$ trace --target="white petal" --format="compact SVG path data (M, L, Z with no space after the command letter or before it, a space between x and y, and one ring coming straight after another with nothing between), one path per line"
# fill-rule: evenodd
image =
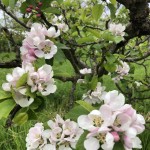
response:
M137 132L135 128L130 127L129 129L128 127L128 129L125 133L128 137L133 138L135 138L137 134Z
M11 91L11 85L8 83L3 83L2 86L3 90L6 91Z
M96 138L92 137L89 138L84 141L84 146L86 150L98 150L100 146L99 142Z
M145 124L145 120L143 116L139 114L137 114L137 119L138 123Z
M51 144L47 144L41 149L44 150L56 150L56 146Z
M84 129L89 129L92 125L93 124L92 119L91 121L87 115L82 115L78 117L77 121L79 126Z
M141 141L138 137L135 137L132 142L133 146L133 148L136 148L141 149L142 148Z

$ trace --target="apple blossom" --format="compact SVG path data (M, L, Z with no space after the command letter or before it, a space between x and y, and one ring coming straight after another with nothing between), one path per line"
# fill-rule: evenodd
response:
M32 150L36 149L43 144L44 144L44 142L42 138L42 133L44 130L43 123L36 123L34 127L30 128L29 133L27 135L26 140L26 144L27 150Z
M89 91L85 94L83 94L82 99L87 102L91 104L94 104L102 102L103 98L106 93L104 85L103 87L100 82L98 82L95 90L93 91Z
M48 123L49 128L45 130L44 129L42 125L43 124L37 124L29 130L29 132L26 139L28 149L31 150L28 148L43 150L72 150L76 148L76 144L80 137L83 132L84 131L80 128L79 127L77 123L73 121L70 121L70 119L64 120L58 115L57 114L55 121L49 120Z
M34 23L31 27L31 31L26 33L26 37L23 41L23 45L20 50L22 55L22 60L25 62L32 62L36 60L37 58L41 58L50 59L55 55L57 51L57 47L52 41L47 38L55 38L59 36L60 35L60 31L55 29L54 27L51 27L47 30L45 26L38 23Z
M37 70L37 72L34 72L30 73L27 83L31 86L31 92L39 91L41 94L45 96L51 94L49 93L54 93L56 90L56 85L54 85L54 79L52 78L53 76L53 71L51 66L46 64L44 65Z
M54 18L52 20L52 24L57 26L59 30L63 32L67 32L69 29L68 25L64 23L66 22L63 21L63 16L62 15L58 16L55 16L54 14Z
M117 83L119 80L123 79L124 76L128 75L130 68L128 64L126 62L120 61L121 64L119 66L118 64L115 72L117 73L117 76L112 79Z
M80 72L82 74L91 74L92 73L91 69L85 68L83 69L81 69Z
M13 69L12 74L10 74L10 73L6 75L6 81L7 79L8 83L3 83L2 86L3 90L7 91L11 91L11 88L16 88L17 81L21 78L20 77L26 73L30 73L34 71L34 68L31 63L25 63L27 64L23 63L22 66L23 67L17 67Z
M112 23L109 25L109 31L111 31L114 35L119 36L124 36L125 34L125 32L122 32L125 30L125 26L121 25L123 24L118 24Z

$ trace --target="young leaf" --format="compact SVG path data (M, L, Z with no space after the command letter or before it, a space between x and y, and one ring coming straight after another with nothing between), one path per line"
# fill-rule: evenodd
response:
M12 97L11 93L9 92L4 91L0 91L0 100L2 100L7 99Z
M81 106L76 106L68 112L65 116L66 119L70 119L74 121L77 121L77 118L81 115L82 115L86 114L84 115L89 114L89 111L88 111Z
M80 44L88 42L94 42L95 40L95 38L91 36L86 36L88 37L79 38L77 41L78 44Z
M114 19L116 16L115 17L116 9L113 4L108 4L108 6L110 10L111 14L111 18Z
M17 113L13 120L15 124L20 125L25 124L23 123L27 122L28 118L28 114L25 112L20 112L22 113Z
M97 76L93 76L90 84L90 88L91 90L95 90L96 86L97 86L98 78Z
M101 4L97 4L93 6L92 10L92 14L93 18L97 21L99 19L103 12L104 6Z
M85 149L84 146L84 142L88 133L88 131L84 131L84 132L80 137L78 141L76 146L76 150L84 150Z
M18 88L26 84L28 75L28 73L24 73L26 74L23 74L17 82L16 84L16 88Z
M115 63L109 64L111 63L106 63L104 66L105 69L109 72L114 72L116 69L116 64Z
M9 5L11 9L12 7L12 10L15 6L16 0L9 0Z
M7 118L9 114L16 104L13 99L8 99L10 100L6 100L0 103L0 119L4 117L5 118Z
M77 101L75 102L77 103L85 109L90 112L93 110L95 110L95 108L93 106L86 102L82 100Z
M9 6L9 0L2 0L2 2L6 7Z

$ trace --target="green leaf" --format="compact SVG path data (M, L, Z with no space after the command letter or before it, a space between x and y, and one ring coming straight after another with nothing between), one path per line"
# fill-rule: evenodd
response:
M30 86L29 88L28 86L25 94L26 94L26 96L32 97L30 98L35 98L36 97L36 93L32 93L31 90Z
M111 18L114 19L116 17L115 12L116 14L116 9L113 4L108 4L108 6L110 10L111 14Z
M117 44L121 42L121 41L125 39L121 36L114 36L114 42Z
M86 102L82 100L77 101L75 102L77 103L85 109L90 112L93 110L95 110L95 108L93 106Z
M116 142L114 146L113 150L125 150L123 144L120 142Z
M107 64L104 64L105 69L109 72L114 72L116 69L116 64L115 63L111 64L109 63L105 63Z
M2 100L7 99L12 97L11 93L9 92L4 91L0 91L0 100Z
M64 0L57 0L57 1L60 5L63 1Z
M27 81L28 73L26 73L22 75L19 79L16 84L16 88L18 88L25 85Z
M9 114L16 104L13 99L8 99L10 100L6 100L0 103L0 119L4 117L5 118L7 118Z
M54 58L50 58L52 59L45 59L46 64L48 64L52 66L53 66L53 64Z
M100 17L102 15L104 7L102 4L95 4L97 5L93 6L92 10L92 14L93 18L97 21Z
M9 0L2 0L2 2L6 7L9 6Z
M42 5L41 10L45 11L45 8L46 10L49 6L50 8L50 5L53 0L42 0ZM32 0L32 1L33 1L34 0Z
M84 132L80 137L76 145L76 150L84 150L85 149L84 146L84 142L88 133L90 133L88 131L84 131Z
M36 120L37 118L37 116L33 110L29 109L27 112L28 116L28 120Z
M58 9L54 7L51 7L44 9L45 14L46 13L50 13L60 15L61 13L62 12Z
M79 38L77 41L78 44L80 44L88 42L94 42L95 40L95 38L91 36L86 36L88 37Z
M23 123L27 122L28 118L28 114L25 112L20 112L22 113L17 113L14 118L13 121L15 124L20 125L25 124Z
M66 119L70 119L76 121L77 121L77 119L80 115L84 115L89 114L89 111L88 111L81 106L76 106L68 112L65 116Z
M106 58L107 62L110 64L114 63L116 60L116 58L113 54L107 53Z
M41 97L37 97L33 100L35 101L29 106L29 108L34 110L38 109L40 105L43 105L43 100L45 100Z
M98 38L101 38L101 35L99 31L98 30L88 29L86 30L88 31L93 35Z
M97 76L93 76L91 81L90 84L90 88L91 90L95 90L96 86L97 86L98 78Z
M12 10L15 6L16 0L9 0L9 5L11 9L12 7Z
M116 0L110 0L110 2L114 5L116 5L117 1L116 3Z
M105 32L102 32L101 37L102 38L107 41L114 41L114 37L111 32L107 31L103 31Z

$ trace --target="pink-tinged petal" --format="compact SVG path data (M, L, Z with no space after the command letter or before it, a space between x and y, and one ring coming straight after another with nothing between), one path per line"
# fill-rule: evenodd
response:
M115 122L114 123L114 127L113 128L117 131L126 131L128 129L132 122L131 117L125 114L119 114L117 117Z
M80 116L79 116L77 120L78 124L82 129L86 129L86 130L90 128L91 128L91 127L93 123L93 121L89 119L90 118L86 115L82 115Z
M117 143L120 139L119 134L116 132L114 131L110 133L113 135L115 143L116 141Z
M11 91L11 87L9 83L3 83L2 86L3 90L6 91Z
M107 120L111 120L112 115L112 111L109 105L105 105L105 104L101 106L100 109L101 115L103 119L107 121Z
M84 141L84 146L86 150L98 150L100 147L99 140L95 139L97 138L91 137L87 139Z
M136 129L137 133L137 134L141 134L145 129L145 126L142 124L133 124L132 127Z
M35 50L35 55L40 58L44 57L44 52L40 50Z
M126 150L127 149L132 149L132 142L131 138L127 137L129 136L124 136L123 138Z

